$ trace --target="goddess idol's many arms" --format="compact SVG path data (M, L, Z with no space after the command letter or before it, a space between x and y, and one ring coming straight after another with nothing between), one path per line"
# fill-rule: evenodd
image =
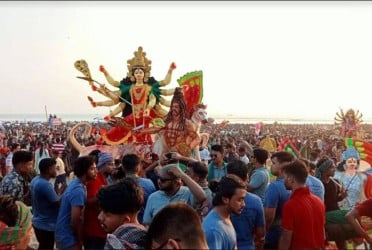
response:
M90 97L88 97L89 100L94 107L99 106L111 106L115 105L119 103L119 104L114 110L110 112L110 117L115 116L124 110L126 103L124 102L120 102L120 98L123 92L119 89L115 91L107 91L107 87L103 86L98 89L92 89L97 91L101 94L111 99L100 102L96 102ZM159 89L160 91L159 95L155 95L151 92L148 99L149 103L148 107L154 108L157 113L162 117L166 115L167 111L162 108L159 104L169 107L171 103L162 96L170 96L174 94L174 89ZM99 69L104 75L109 84L115 87L120 88L120 82L113 79L113 78L105 68L102 64ZM165 79L159 82L159 86L162 87L170 84L173 71L176 67L175 63L171 63L170 67L166 75Z

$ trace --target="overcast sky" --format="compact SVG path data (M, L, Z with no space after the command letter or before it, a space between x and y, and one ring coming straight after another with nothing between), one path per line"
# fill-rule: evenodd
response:
M45 104L49 112L57 114L74 113L109 113L109 107L92 108L87 99L88 94L97 100L106 100L102 95L92 92L87 82L75 78L82 75L74 67L75 60L84 59L88 62L93 78L105 84L105 80L98 68L103 64L115 79L120 80L127 74L126 61L133 57L133 52L141 45L152 62L152 75L158 80L163 80L171 62L178 64L169 87L176 87L178 78L189 71L202 70L204 79L204 99L210 114L243 114L249 116L308 118L328 118L332 120L339 108L353 108L361 110L365 118L372 117L371 101L372 65L372 2L308 2L195 2L128 2L124 1L106 2L58 2L0 2L0 17L1 37L0 41L1 83L0 113L43 113Z

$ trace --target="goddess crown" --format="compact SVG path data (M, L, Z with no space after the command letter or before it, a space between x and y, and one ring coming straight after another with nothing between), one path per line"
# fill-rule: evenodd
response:
M342 160L346 160L350 158L354 158L358 160L360 160L360 156L358 151L356 150L354 146L349 146L342 154Z
M151 65L152 62L146 58L146 52L144 52L142 47L140 46L137 51L134 52L134 57L131 59L127 60L127 65L128 71L127 75L130 79L131 81L135 81L133 74L135 69L140 68L145 71L144 72L144 82L147 82L149 77L150 77Z

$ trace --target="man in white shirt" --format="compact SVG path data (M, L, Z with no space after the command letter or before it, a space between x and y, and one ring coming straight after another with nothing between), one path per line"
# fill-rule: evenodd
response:
M52 150L52 159L53 157L56 161L56 171L57 173L54 185L55 190L57 190L63 186L65 186L67 185L66 180L66 176L65 165L63 161L60 157L60 154L58 150Z

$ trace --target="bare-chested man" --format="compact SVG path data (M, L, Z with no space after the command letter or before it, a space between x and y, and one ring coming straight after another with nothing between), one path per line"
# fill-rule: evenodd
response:
M187 119L186 110L186 105L182 90L180 87L176 88L171 102L170 109L165 119L165 126L162 128L154 128L146 129L146 131L142 131L142 133L158 133L159 137L155 142L153 146L153 152L157 154L162 158L165 158L167 153L172 152L177 152L184 156L191 157L191 149L198 145L199 145L201 139L199 135L196 130L195 126L191 120Z

